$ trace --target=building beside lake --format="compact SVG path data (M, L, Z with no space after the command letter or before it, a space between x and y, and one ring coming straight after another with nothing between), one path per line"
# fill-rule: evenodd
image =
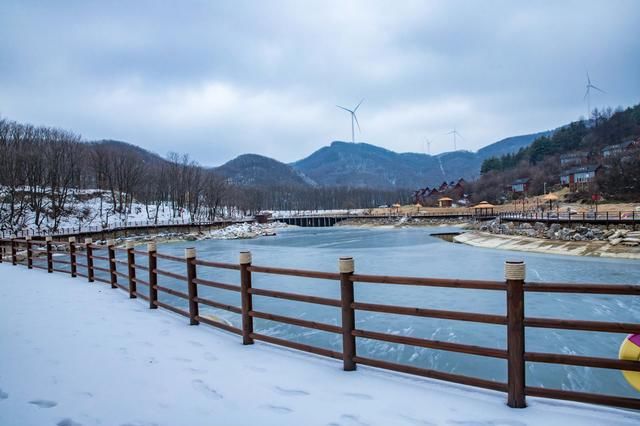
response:
M597 164L593 164L591 165L574 167L566 170L561 173L560 179L562 186L568 186L573 191L586 187L590 184L595 181L597 175L601 168L601 166Z
M531 178L526 177L517 179L511 183L510 187L511 191L514 195L526 195L529 189L530 179Z
M560 156L560 162L561 166L583 165L589 159L589 154L585 152L571 152L573 153L564 154Z
M627 151L636 148L640 148L640 138L636 139L630 139L618 144L612 145L607 146L601 150L602 156L606 158L609 157L623 154Z

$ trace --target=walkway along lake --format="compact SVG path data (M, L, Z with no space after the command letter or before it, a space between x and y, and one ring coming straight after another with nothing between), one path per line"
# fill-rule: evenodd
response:
M186 247L196 247L199 258L237 264L240 250L251 250L254 264L337 272L339 256L354 256L355 270L360 273L449 278L503 280L504 260L523 259L527 265L527 281L610 283L640 284L640 261L559 256L486 249L448 243L429 235L434 232L456 232L455 228L411 228L397 229L336 227L332 228L292 228L279 231L278 236L247 240L216 240L160 244L159 252L182 256ZM504 293L478 290L405 286L361 285L355 284L357 301L503 315L506 310ZM506 348L506 334L504 326L366 312L356 312L356 327L406 336L423 337L437 340L500 348ZM640 322L640 299L630 296L548 293L526 294L525 313L529 316L601 321ZM358 343L358 355L499 381L506 381L506 361L497 359L360 339ZM635 397L640 396L626 382L619 371L594 368L534 363L528 362L526 371L527 385ZM526 351L547 352L616 358L623 334L528 328L526 336ZM337 282L255 273L252 278L254 287L339 298L340 290ZM254 309L338 325L340 321L340 309L255 296ZM340 335L257 319L254 328L261 333L336 350L342 348ZM199 277L238 285L238 271L202 269ZM239 306L239 294L210 288L202 288L201 295L223 303ZM240 316L201 305L201 315L213 315L239 327ZM182 265L158 259L158 267L184 274ZM185 284L166 277L158 277L162 285L185 291ZM163 293L159 299L186 307L186 301Z

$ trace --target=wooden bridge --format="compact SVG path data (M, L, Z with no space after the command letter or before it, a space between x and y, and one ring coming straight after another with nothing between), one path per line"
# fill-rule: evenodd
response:
M457 214L451 213L442 214L438 213L424 213L409 215L392 214L388 215L346 214L322 215L307 215L299 216L295 215L283 217L271 218L270 221L275 222L282 222L291 225L303 227L330 227L341 221L350 220L399 220L403 218L412 219L472 219L476 218L484 220L494 219L497 215L480 215L466 212Z

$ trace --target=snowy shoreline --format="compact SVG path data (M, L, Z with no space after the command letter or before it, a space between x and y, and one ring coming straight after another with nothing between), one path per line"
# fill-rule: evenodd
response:
M640 413L579 403L528 397L526 409L509 409L503 393L362 367L353 372L343 372L340 362L258 342L244 347L238 337L203 325L190 327L184 318L161 309L150 311L145 302L99 284L87 285L67 276L0 264L0 338L4 348L0 353L0 424L79 426L102 425L244 425L248 424L273 425L449 425L453 424L566 425L570 424L630 426L640 423ZM26 297L29 304L14 303Z
M279 222L266 223L268 224L250 223L244 223L231 225L223 228L202 232L184 232L162 233L122 237L115 239L116 246L122 246L131 241L136 245L141 245L151 241L159 243L166 243L186 241L221 240L244 239L250 239L277 235L277 231L290 226ZM107 243L104 241L99 241L99 243Z

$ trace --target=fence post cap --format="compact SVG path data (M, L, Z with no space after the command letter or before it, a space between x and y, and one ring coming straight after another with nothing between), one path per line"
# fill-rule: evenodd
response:
M518 261L505 261L504 271L506 280L524 280L526 275L526 266L523 260Z
M192 247L188 248L185 248L184 255L186 259L191 259L196 257L196 248Z
M106 242L107 247L112 247L116 245L114 239L108 239Z
M252 255L250 251L241 251L239 257L239 263L242 264L250 264L252 261Z
M342 273L353 273L355 268L354 261L355 260L351 257L340 257L339 260L339 272Z
M133 249L134 247L134 241L126 241L126 246L125 244L126 249Z
M76 237L72 237L74 236L70 237L69 236L68 241L70 243L75 243L76 241Z
M93 240L92 242L92 238L85 238L84 242L86 243L84 244L92 244Z
M157 245L155 241L152 241L147 243L147 251L151 252L155 252L157 249Z
M50 242L52 241L52 237L50 236L46 236L45 239L46 242Z

